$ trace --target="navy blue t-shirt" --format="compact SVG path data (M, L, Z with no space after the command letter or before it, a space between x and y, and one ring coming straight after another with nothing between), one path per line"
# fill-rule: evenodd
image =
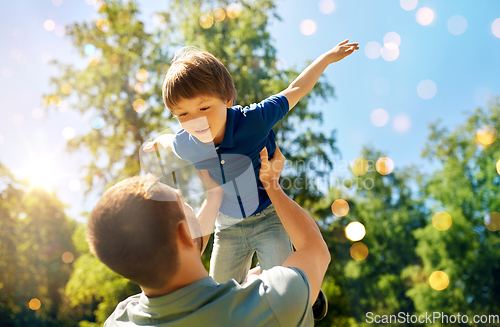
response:
M207 169L214 180L224 188L225 195L219 211L233 217L247 217L264 209L269 206L271 202L259 178L260 164L260 151L266 146L271 158L276 148L275 141L276 137L273 129L274 125L284 117L289 110L288 101L284 95L278 94L270 97L257 104L253 104L249 107L234 106L227 110L227 117L224 138L220 144L205 144L182 129L176 133L172 146L174 153L180 158L193 164L197 170Z

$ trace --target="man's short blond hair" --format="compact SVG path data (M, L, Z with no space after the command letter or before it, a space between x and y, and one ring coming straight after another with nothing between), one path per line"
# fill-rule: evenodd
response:
M233 80L230 74L224 65L214 56L208 52L195 47L184 47L177 51L165 76L162 88L164 103L171 112L181 99L191 99L197 96L203 95L214 96L218 97L225 102L231 100L234 102L236 98L236 92Z

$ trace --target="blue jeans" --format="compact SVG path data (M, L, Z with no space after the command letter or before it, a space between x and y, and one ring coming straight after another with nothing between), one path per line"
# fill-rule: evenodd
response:
M273 204L258 213L243 219L228 216L219 212L215 225L214 243L210 263L210 274L217 283L224 283L234 278L239 284L244 281L250 267L253 255L256 252L262 270L270 269L275 266L281 265L293 250L291 241L280 220L273 206Z

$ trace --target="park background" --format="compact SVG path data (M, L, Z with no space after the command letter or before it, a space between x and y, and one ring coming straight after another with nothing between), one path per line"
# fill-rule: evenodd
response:
M470 2L398 0L362 1L320 1L256 0L231 3L224 1L144 1L47 0L2 2L0 6L2 50L0 54L0 189L0 323L7 326L100 326L119 302L140 289L106 269L89 252L84 240L85 218L104 190L125 177L141 173L138 151L145 141L175 123L161 102L161 79L175 51L184 45L194 45L210 51L225 63L235 80L239 104L248 105L283 90L308 63L346 38L359 43L360 51L329 67L312 92L276 126L278 141L290 164L284 176L290 183L287 192L317 220L333 256L323 287L329 299L330 313L317 326L364 326L367 311L380 315L434 312L475 315L499 314L500 230L500 142L497 138L500 118L500 3L496 1ZM202 258L208 264L210 247Z

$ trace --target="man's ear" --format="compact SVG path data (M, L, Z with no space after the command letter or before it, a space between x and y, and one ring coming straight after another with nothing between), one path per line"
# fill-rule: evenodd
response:
M183 219L178 223L176 232L177 234L177 239L179 246L191 247L195 246L195 242L192 240L187 221Z

